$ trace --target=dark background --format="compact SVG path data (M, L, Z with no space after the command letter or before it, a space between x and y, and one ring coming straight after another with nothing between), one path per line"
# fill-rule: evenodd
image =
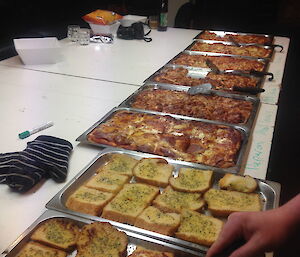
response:
M300 18L300 0L253 0L249 1L237 0L218 1L208 0L195 1L183 5L179 10L175 20L175 27L198 29L208 29L272 34L291 38L281 93L280 92L279 105L276 121L267 176L267 180L272 180L280 183L282 187L280 204L283 204L300 192L300 180L298 160L300 161L299 143L300 133L299 124L300 126L299 76ZM80 17L96 9L106 9L115 11L123 15L127 14L148 15L158 14L160 0L122 0L105 1L97 0L73 1L65 0L39 1L35 0L23 1L12 0L8 1L0 0L0 22L1 26L0 33L0 60L7 58L16 54L12 42L12 38L25 37L55 36L60 39L66 37L66 27L70 24L78 24L83 27L89 27ZM296 238L276 252L276 256L300 256L299 238Z

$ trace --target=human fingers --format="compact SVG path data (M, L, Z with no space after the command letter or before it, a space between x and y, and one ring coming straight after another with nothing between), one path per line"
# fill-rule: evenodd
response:
M256 237L252 237L249 241L234 251L229 257L258 257L265 256L264 253L263 245L260 239L260 242Z

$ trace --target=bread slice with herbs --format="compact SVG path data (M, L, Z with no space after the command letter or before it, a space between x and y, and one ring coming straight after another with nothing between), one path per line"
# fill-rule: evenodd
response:
M209 170L203 170L191 168L181 168L178 173L178 177L174 178L174 177L170 178L169 182L173 189L180 191L194 193L199 193L204 192L210 188L211 186L212 181L213 171Z
M130 184L125 184L122 190L116 195L114 199L105 206L103 210L102 217L108 219L120 222L129 224L134 225L136 217L148 206L150 205L152 201L156 196L159 192L159 188L153 186L140 183L132 183Z
M92 215L97 216L101 215L103 209L106 204L113 198L115 194L94 189L83 186L81 186L67 199L66 206L69 209L78 212Z
M212 214L218 216L225 217L234 212L253 211L261 211L261 200L259 194L253 193L245 193L233 191L213 189L209 189L204 195L204 198L208 205L208 208Z
M161 158L142 158L136 165L133 170L133 174L138 182L146 183L152 185L160 187L166 187L174 169L174 165L169 165L167 161L165 159Z
M172 187L168 186L163 192L154 199L153 204L154 206L158 208L164 212L172 212L179 213L184 209L198 210L202 209L205 203L203 199L201 198L201 194L199 193L194 193L180 192L172 189Z
M176 233L176 237L188 241L196 243L207 246L211 246L215 242L219 235L223 226L223 221L216 218L199 213L198 212L185 209L181 214L181 222L177 232Z
M142 247L138 246L136 250L128 257L175 257L175 255L173 253L169 252L164 252L152 250L146 249Z
M117 173L105 171L98 173L90 179L88 181L85 185L87 187L107 192L116 193L120 191L124 185L125 184L129 182L130 178L129 176L123 175Z
M98 172L107 171L114 172L120 174L126 175L131 177L132 175L133 169L136 164L139 161L125 154L121 154L117 153L118 154L112 154L112 155L106 164L102 165L97 171Z
M49 257L66 257L67 255L68 254L64 251L46 246L42 244L33 241L29 241L20 251L17 256L18 257L44 257L42 256Z
M70 251L74 249L76 245L77 239L79 232L79 228L74 222L66 220L59 218L53 218L45 221L41 223L31 236L31 239L47 245L53 247L66 251Z
M255 191L258 185L256 180L250 176L246 175L246 176L237 175L229 173L227 173L223 178L219 180L219 185L221 189L224 189L233 191L237 191L247 193L251 193Z
M179 225L180 221L180 215L176 213L165 213L156 208L152 206L149 206L138 216L134 224L135 226L165 235L172 236L177 229Z
M94 223L83 226L77 242L77 257L118 257L127 255L127 251L128 239L126 233L120 231L113 227L110 223L104 222L94 222Z

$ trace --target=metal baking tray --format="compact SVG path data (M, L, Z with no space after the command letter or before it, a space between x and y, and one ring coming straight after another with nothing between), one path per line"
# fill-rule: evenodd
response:
M206 52L206 53L196 51L184 50L171 59L167 64L173 65L177 65L183 67L189 67L205 69L210 71L210 68L192 66L186 65L182 65L172 63L181 55L191 55L210 56L220 57L224 56L224 55L217 53ZM262 71L260 72L267 72L269 65L269 60L267 59L262 58L258 58L254 60L257 61L263 64L264 67ZM243 59L248 60L252 60L253 62L253 58L249 57L238 57L235 55L225 55L228 57ZM248 72L248 70L234 70L237 71L244 72ZM228 70L232 70L230 69L225 69Z
M186 67L184 68L188 70L188 76L194 78L205 78L209 72L213 72L212 71L211 69L206 69L195 67ZM176 69L177 68L182 68L182 66L173 64L167 64L156 71L146 79L145 78L144 83L158 83L153 79L161 73L163 73L166 68ZM255 89L261 89L264 81L264 77L259 77L243 74L245 75L240 74L236 74L237 75L254 78L258 81L257 82ZM234 74L236 73L234 71L228 70L223 72L226 74ZM233 90L230 91L233 94L246 94L247 96L247 93L238 92ZM227 91L224 87L224 89L214 89L217 91L223 91L228 92L229 88ZM172 85L174 84L163 83L159 83L162 84L168 85ZM189 86L185 86L188 87L189 89Z
M224 37L226 35L239 35L244 36L242 35L258 36L262 36L268 39L269 39L269 43L265 44L257 44L260 45L272 45L273 41L274 41L274 37L273 35L265 34L249 33L235 32L223 31L207 30L203 30L192 39L197 40L202 39L198 37L205 32L214 33L218 36L220 37ZM240 43L239 41L239 44L246 44L244 45L250 44L254 44L252 43ZM215 39L214 41L222 42L226 42L227 41L222 41Z
M100 221L107 221L109 220L94 216L69 210L65 205L68 198L78 187L82 185L93 176L98 168L107 162L111 155L118 154L125 154L138 160L142 158L152 158L153 155L125 150L119 150L108 148L97 156L62 189L47 203L46 208L63 212L72 215L80 216L82 218ZM108 221L113 225L118 228L151 238L167 243L181 247L196 252L203 254L207 251L208 247L173 237L164 235L130 225L114 221ZM262 205L262 210L267 210L275 208L279 206L280 192L280 184L275 182L256 179L258 184L258 188L256 192L260 194ZM192 167L190 166L184 165L177 161L165 157L161 157L168 161L168 163L174 166L173 176L177 176L179 169L185 167ZM226 173L224 170L218 169L220 170L214 169L213 174L213 183L212 187L217 188L219 179L223 177ZM209 215L209 211L206 209L202 212ZM134 184L134 177L130 182ZM222 220L226 221L226 218Z
M30 238L35 229L44 222L51 219L58 218L63 219L67 221L72 221L80 227L93 222L97 221L89 218L88 219L81 217L59 212L52 210L47 210L28 228L19 236L17 240L10 245L2 254L5 256L10 257L17 256L26 243L30 241ZM125 232L128 237L127 256L131 254L135 250L137 246L140 246L152 250L172 252L179 257L200 256L204 256L204 255L189 249L186 249L183 247L154 239L141 234L137 234L133 232L118 228L121 231ZM76 256L76 250L75 250L67 256Z
M120 111L127 111L146 114L164 116L169 116L176 119L190 121L202 122L210 124L221 125L227 126L237 130L241 133L242 139L241 145L239 150L237 154L235 166L227 168L223 168L228 172L235 173L239 172L243 161L251 131L247 128L242 126L213 121L206 120L198 118L194 118L186 116L179 115L166 113L162 113L153 111L121 107L116 107L110 111L103 117L97 122L89 128L75 140L79 142L104 148L108 147L116 149L124 149L119 147L111 147L113 146L98 143L89 141L87 138L89 133L90 133L99 125L104 123L110 119L116 113ZM210 166L204 164L191 162L182 160L178 160L178 162L190 166L207 169L218 169L219 167ZM152 156L160 157L162 156L154 154Z
M146 83L138 89L120 104L119 107L131 108L133 103L135 99L143 90L161 89L173 91L180 91L187 92L189 88L190 87L183 86L169 85L158 83ZM213 90L212 95L216 95L222 97L223 97L240 100L247 101L251 102L253 107L249 118L246 123L234 124L237 125L244 126L250 130L252 128L256 115L257 114L260 101L259 98L252 96L233 94L226 93L222 91ZM235 123L226 123L229 125ZM203 119L206 120L208 119Z
M258 45L256 46L259 47L266 49L270 49L272 50L270 54L268 56L264 57L257 57L244 55L226 54L220 53L216 53L216 54L225 56L229 56L244 57L242 58L247 57L253 59L264 59L271 60L273 56L274 51L274 47L270 46ZM195 44L198 42L209 44L213 44L216 43L226 45L235 46L235 44L231 42L217 41L208 40L204 40L198 39L200 40L194 40L185 50L195 51L201 53L207 53L209 52L204 52L190 49L193 47L194 43ZM214 53L215 52L211 52L209 53ZM239 47L243 47L245 46L241 46ZM238 47L237 45L236 47Z

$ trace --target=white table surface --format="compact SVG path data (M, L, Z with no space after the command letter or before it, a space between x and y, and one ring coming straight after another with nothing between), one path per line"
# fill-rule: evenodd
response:
M166 63L188 45L190 40L200 31L176 29L169 28L167 33L153 31L153 42L148 44L142 41L132 41L116 40L113 45L98 45L99 51L94 44L87 47L75 45L65 40L62 42L65 56L63 61L54 65L24 66L18 56L0 62L0 93L1 140L0 149L1 153L23 150L26 146L26 142L31 141L41 134L56 136L70 141L75 146L70 158L68 178L65 183L58 184L49 179L35 191L24 194L12 193L6 185L0 185L0 253L11 243L44 212L46 203L70 180L96 156L100 149L94 147L81 145L74 141L78 136L137 89L137 85L142 85L144 79ZM253 135L248 145L247 154L242 172L264 180L266 174L277 109L277 104L266 104L262 103L260 107L254 130ZM53 121L55 125L24 140L18 139L18 133L44 123L48 121ZM277 56L280 60L275 66L278 71L284 68L285 56ZM280 90L280 82L272 85ZM283 38L284 42L288 44L287 39ZM135 47L140 44L140 48Z
M152 30L149 36L153 38L152 42L148 43L143 40L124 40L116 38L113 44L105 44L93 43L87 46L80 46L76 43L71 42L67 39L61 40L62 52L62 60L56 64L48 65L23 65L18 55L0 62L0 65L7 65L29 69L68 75L125 83L138 85L142 85L144 80L184 49L192 42L192 38L200 32L196 30L172 28L168 28L167 32L160 32L156 30Z

